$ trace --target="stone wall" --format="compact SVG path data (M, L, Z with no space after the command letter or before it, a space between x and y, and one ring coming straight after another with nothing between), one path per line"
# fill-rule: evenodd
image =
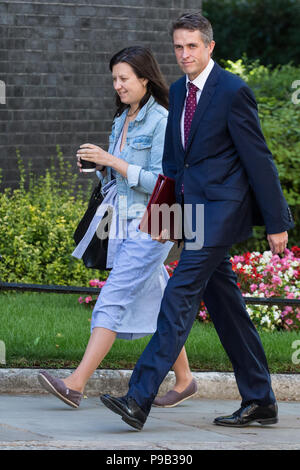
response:
M200 10L201 1L188 0L64 0L60 2L43 0L21 1L10 0L0 2L0 166L3 178L1 189L5 186L16 187L19 177L15 150L19 149L26 168L30 159L36 172L41 172L49 165L50 157L57 155L56 146L59 145L65 158L71 161L76 171L74 156L79 145L85 142L91 142L107 148L107 139L113 114L114 104L111 76L108 67L109 58L116 52L126 46L140 44L151 47L169 84L181 75L174 58L169 31L171 21L185 11Z

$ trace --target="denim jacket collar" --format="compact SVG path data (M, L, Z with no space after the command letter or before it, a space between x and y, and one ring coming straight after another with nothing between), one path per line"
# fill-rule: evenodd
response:
M151 95L147 102L141 109L138 114L136 118L136 121L141 121L143 120L148 109L153 105L154 101L155 101L153 96Z

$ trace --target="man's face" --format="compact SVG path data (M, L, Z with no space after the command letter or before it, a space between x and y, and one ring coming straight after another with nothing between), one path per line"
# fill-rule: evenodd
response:
M207 47L204 43L200 31L198 30L193 31L185 29L176 29L173 34L174 50L178 64L184 73L188 75L189 80L194 80L204 69L208 63L216 42L212 41Z

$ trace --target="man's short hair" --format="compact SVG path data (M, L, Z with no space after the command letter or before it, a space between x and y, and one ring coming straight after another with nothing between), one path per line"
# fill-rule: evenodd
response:
M185 29L193 31L199 30L202 36L203 41L206 46L210 44L213 39L213 30L211 24L208 19L203 16L200 12L195 13L186 13L182 15L176 20L173 23L171 29L171 35L173 36L174 31L178 29Z

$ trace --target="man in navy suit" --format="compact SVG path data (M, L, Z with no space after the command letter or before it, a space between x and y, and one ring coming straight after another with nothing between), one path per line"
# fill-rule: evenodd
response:
M204 231L203 246L194 248L186 239L178 265L165 290L158 319L157 330L138 361L132 374L127 395L123 397L100 396L103 403L129 424L137 429L142 429L160 385L177 358L187 338L196 316L200 303L203 299L222 343L232 363L237 383L242 399L241 408L229 416L222 416L215 419L214 424L229 426L246 426L256 421L262 424L275 424L278 420L278 413L265 354L258 334L249 317L230 262L229 251L231 245L251 237L253 225L264 223L270 247L273 253L281 253L286 249L288 239L287 230L293 227L292 215L283 195L275 165L262 133L259 121L256 102L252 92L242 79L222 69L211 57L215 45L211 25L201 14L184 14L174 23L172 32L176 59L185 75L170 87L170 105L163 160L163 174L176 179L176 198L179 203L192 206L204 205Z

